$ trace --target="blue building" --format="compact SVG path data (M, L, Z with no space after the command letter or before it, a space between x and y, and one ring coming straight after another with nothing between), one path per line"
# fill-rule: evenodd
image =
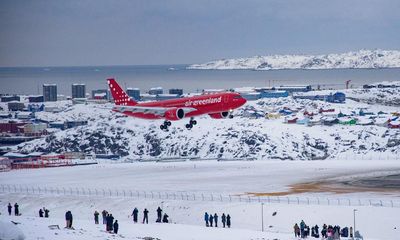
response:
M294 95L293 98L298 99L302 99L317 100L329 102L334 103L344 103L346 99L346 95L344 93L340 92L337 92L333 94L331 93L327 95Z
M140 89L138 88L127 88L127 92L128 96L129 96L135 100L138 101L140 100Z
M268 91L264 91L260 92L260 98L272 98L287 97L289 96L289 92L288 91L270 90Z

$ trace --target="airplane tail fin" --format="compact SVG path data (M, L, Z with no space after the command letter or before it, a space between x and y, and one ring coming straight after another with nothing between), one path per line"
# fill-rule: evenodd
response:
M115 79L111 78L106 80L108 81L107 82L111 92L113 98L116 105L120 105L133 106L137 104L137 102L130 98L126 93L120 86L116 81Z

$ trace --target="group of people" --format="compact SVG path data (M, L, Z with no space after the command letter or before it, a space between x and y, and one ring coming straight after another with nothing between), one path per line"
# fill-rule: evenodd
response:
M49 217L49 213L50 211L44 207L42 208L44 209L40 209L39 212L39 217L43 218L42 217L48 218Z
M14 205L14 212L15 216L19 216L20 214L19 210L19 206L16 202ZM10 202L7 207L9 215L12 215L12 206Z
M213 223L215 227L218 227L218 218L219 218L217 214L215 212L214 216L213 214L209 214L206 212L205 211L204 218L206 225L206 227L213 227ZM225 213L223 213L221 217L222 226L224 229L226 225L229 229L231 225L231 218L229 214L225 215Z
M102 216L103 224L107 225L106 226L106 231L110 233L118 234L119 227L118 220L115 220L114 222L114 218L112 214L105 210L102 211ZM98 224L99 220L98 218L99 214L97 211L95 211L94 216L95 224Z
M341 229L340 226L334 226L323 224L321 232L321 237L322 239L326 239L333 240L340 239L340 237L353 237L353 231L352 227L348 228L348 227ZM294 231L295 237L306 238L308 238L311 234L311 237L318 238L320 237L318 224L312 227L310 232L310 228L303 220L300 222L300 226L296 223L294 226Z
M166 213L162 214L162 210L159 206L156 211L157 213L157 218L156 222L161 223L168 223L169 221L169 217ZM133 218L133 222L136 223L138 222L138 218L139 210L135 207L131 215ZM143 218L142 222L144 225L144 223L148 224L148 220L149 212L146 207L143 211Z

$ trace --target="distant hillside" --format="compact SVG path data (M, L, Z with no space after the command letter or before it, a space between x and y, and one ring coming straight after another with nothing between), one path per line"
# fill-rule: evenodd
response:
M200 64L194 64L189 66L188 69L210 69L223 70L238 69L261 70L290 69L335 69L358 68L395 68L400 67L400 51L394 50L360 50L360 51L337 54L317 55L277 55L257 56L245 58L229 59L223 59Z

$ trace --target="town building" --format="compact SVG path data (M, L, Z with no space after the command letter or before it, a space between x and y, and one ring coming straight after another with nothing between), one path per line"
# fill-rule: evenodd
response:
M43 84L43 93L44 101L57 101L57 85L55 84Z
M129 96L133 99L137 101L141 100L140 99L140 89L138 88L127 88L127 92L126 90L128 96Z
M103 100L110 100L110 94L108 90L106 89L100 89L96 90L92 90L92 99Z
M14 95L4 95L2 96L1 97L1 102L5 102L18 101L19 103L20 99L20 96Z
M37 95L35 96L30 96L29 95L28 100L30 103L37 102L44 102L44 98L43 95Z
M74 83L76 84L72 84L72 99L77 98L85 98L86 96L86 85L84 84L80 84Z
M25 106L25 104L21 102L17 101L10 101L12 102L8 102L8 110L11 111L20 111L24 110Z
M179 89L175 88L173 89L169 89L169 94L173 94L181 96L182 94L183 96L183 89Z
M149 92L147 92L151 95L154 95L163 94L163 88L161 87L153 87L155 88L150 88Z

